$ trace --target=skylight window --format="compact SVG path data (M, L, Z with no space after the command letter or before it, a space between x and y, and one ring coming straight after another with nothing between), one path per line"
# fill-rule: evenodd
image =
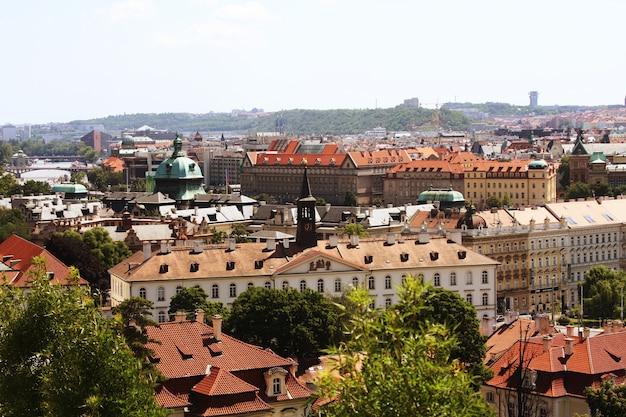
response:
M612 216L606 213L603 213L603 217L608 220L611 221L615 220L614 219Z
M592 223L596 222L595 221L590 215L585 215L583 216L588 222Z
M569 222L567 223L576 224L578 223L571 217L566 217L566 220Z

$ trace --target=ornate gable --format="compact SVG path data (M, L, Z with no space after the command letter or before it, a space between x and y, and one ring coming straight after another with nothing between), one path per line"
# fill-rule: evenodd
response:
M344 260L317 251L313 251L307 255L297 258L286 265L280 268L276 271L276 275L303 274L317 273L326 274L330 272L344 272L357 271L361 272L367 270L360 266Z

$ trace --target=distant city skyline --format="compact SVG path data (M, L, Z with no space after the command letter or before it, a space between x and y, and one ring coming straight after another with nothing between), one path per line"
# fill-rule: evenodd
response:
M530 90L539 92L538 105L603 105L624 104L626 55L618 49L626 4L608 0L593 2L555 0L548 2L537 0L504 3L494 0L430 2L424 0L363 3L355 0L311 0L307 2L198 0L171 2L163 0L80 1L66 0L58 2L37 1L9 3L3 9L5 19L0 27L4 57L0 124L63 122L122 114L179 112L204 113L259 108L272 112L284 109L354 109L394 107L416 96L424 107L433 108L447 102L498 102L528 106Z

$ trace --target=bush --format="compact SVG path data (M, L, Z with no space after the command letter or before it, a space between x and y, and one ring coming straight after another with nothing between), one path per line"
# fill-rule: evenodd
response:
M559 325L566 326L564 325L569 325L571 321L570 318L564 315L563 315L559 317L557 321Z

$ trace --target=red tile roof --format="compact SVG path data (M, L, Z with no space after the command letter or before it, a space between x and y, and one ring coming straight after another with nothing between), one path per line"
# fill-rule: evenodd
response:
M31 275L34 271L34 267L31 260L35 257L43 257L46 262L46 271L54 275L50 283L65 285L71 285L68 279L71 275L70 268L45 249L16 235L12 235L0 244L0 253L4 270L9 284L18 287L30 287ZM88 285L87 281L81 278L79 281L79 285Z
M521 350L524 360L524 368L537 371L537 379L535 393L542 396L559 397L567 395L579 397L584 397L584 389L588 386L599 386L603 378L613 376L618 381L622 381L626 375L623 359L626 355L626 332L604 334L583 339L577 336L569 337L572 347L572 354L566 354L567 335L556 333L551 336L548 346L544 346L543 336L534 333L534 327L527 333L531 336L519 344L519 325L512 325L499 335L490 337L488 344L488 357L487 364L494 372L494 377L485 384L489 386L512 389L516 389L518 382L517 372ZM508 343L509 347L498 355L498 350ZM527 321L522 321L522 327L527 325ZM502 339L494 343L492 339ZM509 334L503 337L504 332Z
M294 374L296 364L293 360L281 357L268 350L246 343L222 333L221 341L217 341L212 327L197 321L164 322L158 327L148 327L148 337L156 342L150 342L146 345L154 352L150 359L166 378L164 385L180 401L188 399L191 404L190 408L195 415L211 416L230 415L272 410L271 404L277 403L287 407L294 400L307 400L313 393L297 381ZM265 396L265 383L264 372L273 367L281 367L289 371L285 381L286 395L269 398ZM175 401L168 396L156 394L159 403L165 405Z

